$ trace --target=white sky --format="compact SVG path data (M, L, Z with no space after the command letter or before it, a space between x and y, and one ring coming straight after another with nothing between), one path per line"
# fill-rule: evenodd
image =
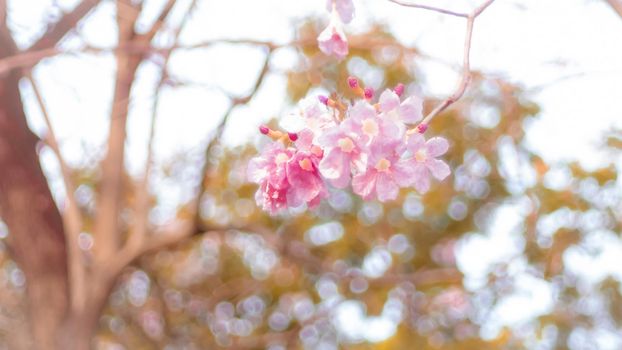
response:
M604 132L613 125L622 128L622 20L602 1L576 0L498 0L476 21L471 61L474 68L509 80L525 87L542 109L541 115L528 129L528 144L549 161L576 159L589 166L598 165L604 158L595 151ZM114 73L114 63L111 57L81 55L47 59L38 66L36 74L66 155L72 163L84 160L84 149L96 149L104 142ZM309 15L324 15L325 0L203 0L181 37L186 45L216 38L242 38L286 42L292 39L292 24ZM360 32L371 20L385 22L404 43L413 44L429 55L457 65L461 62L464 20L420 10L403 8L383 0L354 0L359 13L346 32ZM200 87L165 90L159 112L156 155L160 161L204 144L211 130L219 121L229 102L221 92ZM250 88L261 66L264 53L256 48L221 46L175 54L171 62L171 73L179 78L211 86L219 86L232 93L243 94ZM223 137L228 144L240 144L257 137L257 125L284 112L285 90L284 77L278 73L269 75L256 98L248 106L237 109ZM129 123L128 166L134 173L142 168L156 71L153 65L140 71L142 79L135 91ZM503 245L511 253L516 215L509 212L498 216L500 230L472 238L460 262L469 266L471 273L494 261L503 260L504 256L488 256L481 253ZM40 23L52 0L10 0L15 29L19 29L19 41L23 47L41 30ZM114 6L108 2L101 6L81 30L82 36L95 46L113 46L115 42ZM456 72L434 62L418 62L425 75L424 93L441 98L450 93L458 79ZM419 2L466 11L480 2L474 0L423 0ZM286 49L278 51L271 66L284 70L293 65L293 53ZM44 129L37 106L30 101L27 105L31 124L38 132ZM605 266L622 266L621 255L606 253ZM551 302L539 283L532 282L540 301ZM46 156L46 168L52 172L56 167L52 157ZM172 189L172 196L183 197L183 191ZM64 6L75 4L75 0L57 1ZM580 262L588 258L572 251ZM538 304L537 310L545 310L547 305Z

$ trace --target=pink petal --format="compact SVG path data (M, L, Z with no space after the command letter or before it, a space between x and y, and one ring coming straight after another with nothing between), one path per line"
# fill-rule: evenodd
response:
M341 19L344 23L349 23L353 19L355 10L352 0L328 0L327 3L327 10L332 13L333 7L333 1L335 2L335 7L338 14Z
M407 141L407 146L408 150L414 154L415 153L423 147L424 147L425 143L425 139L422 134L417 133L411 134Z
M368 102L364 101L357 101L354 105L350 110L349 115L353 118L361 120L376 117L376 112L373 106L371 106Z
M342 60L348 53L348 45L346 37L341 27L341 24L337 21L331 21L327 27L320 33L317 40L320 50L327 55L332 55Z
M336 179L341 177L345 170L344 164L347 160L343 152L337 149L333 149L326 154L320 162L319 166L319 170L322 175L327 179Z
M437 157L446 153L449 147L448 141L441 137L433 137L426 142L426 147L428 156L433 157Z
M424 194L429 190L430 186L429 172L425 166L421 165L416 165L414 171L414 175L413 184L415 188L419 193Z
M388 112L393 110L400 105L400 100L398 95L393 91L387 88L381 95L379 99L380 109L383 112Z
M411 96L402 103L400 107L400 113L402 120L406 123L415 123L422 119L422 111L423 107L422 102L423 102L420 98L415 96Z
M406 187L412 185L415 177L414 167L409 163L404 161L400 161L392 167L393 171L393 178L396 183L401 187Z
M353 192L359 195L365 199L370 199L372 196L374 191L377 173L372 170L368 170L367 172L359 174L354 177L352 181L352 186Z
M377 196L379 201L384 202L390 200L394 200L397 196L399 191L398 187L393 180L388 174L384 173L379 173L377 178L376 185L376 190Z
M304 129L297 133L298 137L298 138L295 142L296 147L301 150L304 151L310 151L312 144L312 143L314 136L313 132L309 129Z
M391 143L391 147L395 147L397 144L402 142L402 138L405 128L397 124L393 121L384 117L383 119L380 119L380 132L385 141ZM400 141L396 143L391 141Z
M247 170L247 177L248 181L256 183L260 183L267 177L268 173L266 167L267 166L266 161L263 157L254 157L249 163Z
M444 161L436 159L429 159L424 163L429 170L433 176L439 180L445 179L451 172L449 167Z
M287 205L294 208L302 206L306 201L305 202L304 192L293 187L288 190L287 195Z

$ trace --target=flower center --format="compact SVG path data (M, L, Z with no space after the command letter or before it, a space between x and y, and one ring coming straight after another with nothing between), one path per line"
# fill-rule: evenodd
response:
M417 162L424 162L426 161L428 157L427 152L425 149L421 149L417 151L414 156Z
M304 158L304 159L299 161L299 165L303 170L308 171L312 171L313 169L312 162L308 159L310 158Z
M341 137L338 141L338 145L340 148L342 152L349 153L354 149L354 144L350 138L346 137L342 138Z
M362 125L362 129L365 134L370 137L373 137L377 135L379 130L378 129L378 124L374 120L370 118L363 121Z
M275 162L278 166L279 165L288 161L289 160L289 156L285 153L279 153L275 158Z
M381 172L387 172L390 166L391 166L391 162L385 158L381 158L377 163L375 167L376 169L377 170Z

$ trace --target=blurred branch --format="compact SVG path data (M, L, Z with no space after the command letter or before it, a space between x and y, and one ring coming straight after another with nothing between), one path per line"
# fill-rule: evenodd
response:
M18 68L26 68L34 66L43 59L59 55L93 54L114 53L123 52L137 54L165 54L172 50L189 50L202 49L221 44L258 46L262 46L272 50L288 47L300 47L313 46L317 45L317 41L314 37L313 39L307 39L297 40L285 43L277 43L270 41L266 41L247 39L219 39L211 40L189 45L175 45L171 47L154 47L149 41L133 41L125 43L120 43L117 47L107 48L88 46L78 49L64 50L56 47L44 49L37 51L16 53L18 54L0 59L0 76L13 69ZM413 48L407 47L403 47L393 41L382 38L366 38L363 36L351 36L349 46L355 49L368 49L378 47L395 47L405 52L431 58L424 55Z
M144 58L144 54L121 51L116 51L117 70L112 110L110 120L110 130L108 140L107 154L102 163L102 178L97 206L98 210L95 226L96 236L100 237L98 258L103 262L115 255L121 247L118 216L122 205L122 182L124 171L124 157L126 134L126 127L129 109L129 99L137 70ZM144 34L136 34L135 25L141 11L134 11L124 14L117 10L117 21L119 29L119 45L130 45L135 42L141 45L149 46L154 37L162 27L163 23L170 14L176 2L175 0L168 0L152 27ZM141 4L133 5L122 0L117 0L117 7L132 6L141 8Z
M45 121L47 129L45 140L55 154L60 166L61 174L66 191L66 197L67 205L66 210L63 214L63 219L67 244L69 261L68 266L70 277L71 298L72 308L76 309L85 302L84 266L82 258L82 253L78 244L78 237L82 229L83 218L75 197L75 192L76 188L72 178L72 173L62 155L54 129L47 109L38 85L33 77L31 72L26 72L26 76L30 83L34 93L37 102Z
M463 96L471 79L470 64L470 53L472 36L474 23L477 17L496 0L487 0L468 14L454 12L425 5L420 5L407 3L397 0L388 0L399 5L405 6L429 10L443 13L464 18L466 19L466 30L463 54L463 63L461 80L455 91L447 98L438 105L416 126L408 131L412 133L419 131L419 125L427 125L437 115L443 111Z
M116 274L124 267L140 256L148 252L157 250L176 243L195 234L210 231L217 231L231 229L235 227L216 227L206 226L202 221L200 217L200 199L206 188L206 176L209 169L209 156L215 146L219 141L223 131L231 114L236 107L248 103L254 96L259 89L263 81L269 70L269 65L272 54L272 49L266 55L264 64L260 73L256 80L252 89L247 95L233 99L232 103L214 132L205 150L205 163L201 173L199 188L196 199L190 203L191 220L187 221L178 221L167 227L160 229L159 232L152 232L149 236L149 240L143 240L141 244L127 244L121 249L114 260L114 264L109 264L108 269L110 274Z
M207 177L210 166L209 158L214 148L219 142L229 119L232 113L238 106L246 104L255 96L262 84L270 68L269 64L274 50L270 48L266 55L263 66L257 78L253 87L249 93L244 96L233 98L229 107L216 129L215 129L207 146L204 152L204 164L200 176L200 182L196 200L193 203L193 207L194 223L197 231L204 231L200 228L203 226L200 211L200 206L202 195L206 191L207 183Z
M76 26L79 21L83 18L95 7L99 4L100 0L84 0L76 6L73 10L67 13L57 22L50 28L46 30L44 35L40 38L29 48L25 51L33 52L48 48L52 48L72 29Z
M142 245L147 233L148 228L149 198L149 181L153 159L153 143L157 118L157 114L162 88L168 79L168 65L173 49L171 48L164 53L164 61L162 64L162 69L160 78L157 84L152 109L152 116L147 145L147 154L144 174L137 187L135 214L137 223L134 231L130 236L126 245L134 245L138 247ZM189 19L197 3L197 0L193 0L189 6L182 20L176 29L173 35L173 47L177 46L181 32Z
M622 17L622 1L620 0L605 0L617 14L621 17Z

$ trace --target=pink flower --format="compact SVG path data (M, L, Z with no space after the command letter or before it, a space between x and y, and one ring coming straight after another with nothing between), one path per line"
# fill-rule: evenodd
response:
M298 150L289 161L287 164L287 178L290 185L287 195L287 204L291 207L298 207L306 203L311 209L320 203L321 199L327 197L327 192L323 181L320 176L318 169L319 158L312 153Z
M326 131L318 140L319 145L325 148L326 153L319 164L320 173L325 178L335 187L340 188L344 188L349 184L352 170L352 164L356 168L361 168L364 166L363 161L363 147L361 143L361 138L352 127L352 123L343 122L338 128L334 128Z
M349 117L342 123L350 125L347 126L361 138L362 143L368 145L378 140L385 142L401 143L403 132L395 123L387 118L379 118L374 108L367 101L360 101L350 108Z
M249 164L247 171L247 176L250 181L261 185L255 196L257 204L272 215L287 207L287 193L290 187L290 184L287 179L287 164L293 154L293 149L286 149L280 142L275 142L268 145L263 151L261 155L252 159Z
M444 180L450 173L450 168L445 162L436 158L446 153L449 146L446 139L439 137L433 137L426 142L424 136L416 132L408 138L407 144L407 148L412 154L412 158L409 159L409 166L414 170L414 175L412 183L418 192L423 194L429 190L430 184L430 174L439 180Z
M336 11L341 19L342 22L347 24L353 19L355 10L352 0L327 0L327 10L330 12Z
M353 177L352 186L354 192L366 200L376 197L379 201L383 202L396 199L399 192L399 188L408 186L412 183L413 171L405 161L400 158L399 151L393 143L377 142L370 147L370 152L366 170Z
M329 24L318 36L318 41L320 50L327 55L332 55L341 60L349 53L347 39L342 28L342 24L339 19L334 13Z
M412 124L417 122L422 119L423 102L421 98L414 96L409 97L402 102L400 102L400 98L396 92L389 89L386 89L381 95L379 99L379 108L381 113L380 117L390 119L400 127L400 131L405 129L404 124Z

